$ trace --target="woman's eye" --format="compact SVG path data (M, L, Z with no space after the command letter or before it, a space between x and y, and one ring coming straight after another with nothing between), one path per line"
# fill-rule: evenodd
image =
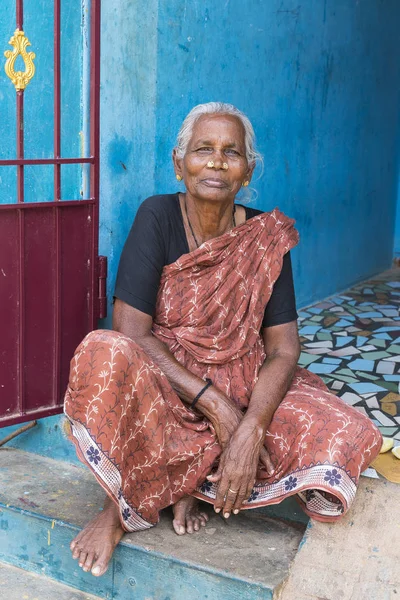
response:
M212 152L212 148L208 147L202 147L197 150L199 152Z
M228 155L234 156L238 156L239 154L236 150L232 149L226 149L225 153Z

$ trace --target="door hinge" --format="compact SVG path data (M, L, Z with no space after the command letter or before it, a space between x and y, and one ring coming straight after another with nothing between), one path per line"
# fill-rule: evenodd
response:
M99 315L99 319L105 318L107 315L107 274L108 260L106 256L98 256L98 297Z

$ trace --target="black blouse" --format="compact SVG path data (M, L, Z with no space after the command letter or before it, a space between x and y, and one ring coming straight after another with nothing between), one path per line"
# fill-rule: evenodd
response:
M173 194L153 196L144 201L140 206L122 252L119 265L114 295L129 305L147 314L154 316L159 285L162 271L165 266L174 262L181 256L189 252L179 200L179 193ZM297 319L290 252L284 256L282 269L265 310L262 326L267 327L290 322ZM263 212L244 206L247 220Z

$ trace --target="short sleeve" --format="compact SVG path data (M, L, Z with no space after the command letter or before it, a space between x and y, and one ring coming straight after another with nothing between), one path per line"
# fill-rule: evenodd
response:
M266 307L262 324L262 328L287 323L298 319L298 315L296 309L295 292L294 287L290 252L284 255L281 273L276 281L269 301Z
M157 295L162 271L165 264L165 245L160 223L152 208L142 204L139 208L121 255L117 276L114 296L146 314L153 316L155 311Z

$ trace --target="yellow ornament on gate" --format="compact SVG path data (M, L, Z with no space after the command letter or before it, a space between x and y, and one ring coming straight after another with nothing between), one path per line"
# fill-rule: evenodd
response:
M34 52L27 52L26 48L31 45L30 41L21 30L17 29L8 43L13 46L15 50L7 50L4 54L7 59L5 66L5 72L14 85L17 92L25 89L35 74L35 66L33 62L36 56ZM15 71L15 63L19 55L21 56L25 65L25 71Z

